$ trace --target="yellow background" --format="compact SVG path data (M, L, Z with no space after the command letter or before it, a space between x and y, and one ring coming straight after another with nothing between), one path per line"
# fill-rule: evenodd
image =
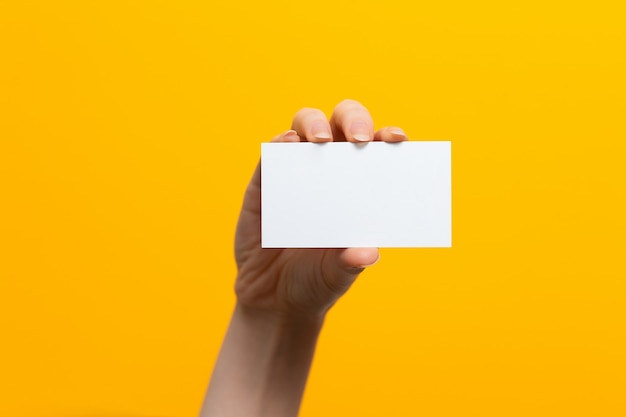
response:
M356 98L369 107L378 125L400 124L412 139L449 139L453 141L453 249L383 249L381 263L366 273L330 315L322 334L301 416L626 416L625 260L626 208L626 14L621 2L528 2L286 1L114 1L5 1L0 5L0 416L195 416L233 306L233 234L242 194L259 154L260 143L287 129L294 112L306 105L329 111L341 98Z

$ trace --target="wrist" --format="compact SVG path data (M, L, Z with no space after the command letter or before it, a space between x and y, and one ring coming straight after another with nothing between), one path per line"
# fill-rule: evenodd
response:
M234 312L234 316L241 320L248 322L261 327L287 330L294 329L307 330L319 332L324 322L325 318L326 312L317 313L297 311L270 310L248 305L237 300Z

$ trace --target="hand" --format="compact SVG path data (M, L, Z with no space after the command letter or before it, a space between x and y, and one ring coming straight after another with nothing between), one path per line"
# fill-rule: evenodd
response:
M235 289L240 307L267 312L283 317L322 317L341 295L345 293L361 272L379 260L378 248L316 249L261 249L261 238L261 185L259 164L247 189L236 232L235 251L238 273ZM374 123L367 109L355 100L345 100L337 105L329 122L321 110L310 108L299 110L293 120L292 129L274 138L273 142L291 142L306 141L319 143L334 141L367 142L372 140L394 142L407 140L405 133L397 127L387 127L374 132Z
M349 287L363 270L378 261L378 248L316 249L261 249L261 200L260 165L256 171L247 189L236 233L235 252L238 269L236 291L238 299L205 399L201 416L257 416L292 417L297 415L318 336L326 312ZM373 122L368 111L358 102L347 100L337 105L329 122L321 110L306 108L295 114L291 130L273 139L277 142L296 142L300 141L321 142L338 141L365 142L373 140L395 142L407 140L403 130L396 128L384 128L374 133Z

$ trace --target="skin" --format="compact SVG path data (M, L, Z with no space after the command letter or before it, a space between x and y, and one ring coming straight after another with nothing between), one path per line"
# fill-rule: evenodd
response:
M315 249L261 249L261 197L260 168L259 164L246 191L236 233L235 254L238 270L235 287L237 303L214 370L200 415L202 417L290 417L297 416L317 339L328 310L350 287L360 273L380 260L378 248ZM363 105L353 100L344 100L336 106L329 121L320 109L302 108L294 117L291 130L275 137L273 142L316 142L345 141L361 143L371 141L397 142L407 140L406 134L399 127L386 127L375 131L371 115Z

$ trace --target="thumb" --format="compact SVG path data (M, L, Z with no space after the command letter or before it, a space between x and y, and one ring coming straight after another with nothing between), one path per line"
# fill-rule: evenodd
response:
M377 263L380 258L380 254L378 248L349 248L342 251L339 256L339 265L344 268L357 269L363 269L367 267L372 266Z
M326 256L325 262L323 268L323 276L325 283L331 290L339 295L343 294L347 290L357 277L365 268L373 265L381 258L377 248L348 248L346 249L329 251L329 256Z

